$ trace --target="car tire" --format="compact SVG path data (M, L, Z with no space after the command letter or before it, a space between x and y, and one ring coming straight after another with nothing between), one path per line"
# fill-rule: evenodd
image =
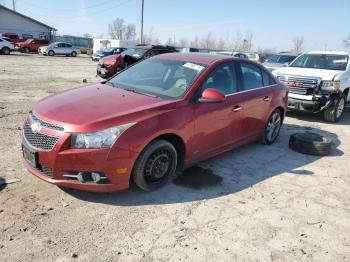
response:
M1 54L8 55L10 54L10 49L7 47L3 47L1 51L3 53Z
M296 133L291 135L289 141L289 147L295 151L299 152L300 153L311 155L321 156L325 156L330 154L332 142L331 139L320 135L316 133L308 132L304 132L306 133Z
M29 52L30 54L30 49L29 48L25 48L24 47L23 52L28 54Z
M49 57L50 56L54 56L55 54L55 52L51 50L48 52Z
M73 51L72 53L71 51L71 56L74 57L78 56L77 55L77 52Z
M134 181L138 187L146 191L152 191L157 189L161 187L166 184L169 179L175 175L177 166L177 152L175 148L172 144L167 141L163 140L155 140L148 145L142 152L138 158L134 166L132 174Z
M266 145L269 145L274 143L278 136L282 125L283 119L282 113L280 109L275 109L271 114L268 119L261 142Z
M334 123L338 122L341 118L345 110L346 98L345 94L342 94L339 99L334 102L334 105L331 106L327 108L324 112L324 120L328 122L332 122Z

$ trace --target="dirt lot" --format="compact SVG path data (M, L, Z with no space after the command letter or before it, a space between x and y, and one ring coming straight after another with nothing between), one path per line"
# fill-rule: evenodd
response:
M15 53L9 56L0 56L0 127L1 133L0 178L19 178L20 182L0 187L0 261L192 261L350 261L350 112L345 113L344 119L338 124L326 124L317 116L288 115L279 138L273 146L251 144L201 164L158 191L151 193L142 192L135 188L123 193L99 194L60 189L38 179L27 172L21 165L20 136L22 123L28 110L40 99L52 93L82 84L84 78L89 83L100 81L95 76L95 64L86 58L54 57L44 57L36 55L21 55ZM310 130L332 137L334 144L331 156L322 158L298 154L288 149L288 138L292 132Z

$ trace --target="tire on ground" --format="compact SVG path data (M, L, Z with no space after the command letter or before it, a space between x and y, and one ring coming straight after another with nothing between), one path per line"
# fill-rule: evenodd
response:
M316 133L308 132L304 132L306 133L296 133L291 135L289 141L289 147L295 151L305 154L311 155L324 156L328 155L330 154L332 142L331 139L320 135Z
M171 178L175 175L177 166L177 152L174 146L169 142L165 140L160 140L160 139L152 142L144 149L136 161L132 173L133 179L137 186L146 191L152 191L157 189L164 185ZM172 153L173 159L172 164L170 168L169 174L165 177L158 183L150 183L146 181L145 174L145 169L147 162L152 155L155 151L161 149L162 147Z

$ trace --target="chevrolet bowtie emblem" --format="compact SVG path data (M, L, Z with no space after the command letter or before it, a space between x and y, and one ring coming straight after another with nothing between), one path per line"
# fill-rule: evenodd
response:
M33 122L30 126L31 129L33 133L37 133L40 132L40 131L42 127L39 123L35 123Z

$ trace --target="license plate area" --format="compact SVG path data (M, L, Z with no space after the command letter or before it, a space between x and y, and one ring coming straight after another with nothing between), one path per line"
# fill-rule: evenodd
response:
M28 149L28 148L23 145L22 146L22 150L23 158L30 163L30 165L36 168L38 167L38 154L37 152L33 152Z

